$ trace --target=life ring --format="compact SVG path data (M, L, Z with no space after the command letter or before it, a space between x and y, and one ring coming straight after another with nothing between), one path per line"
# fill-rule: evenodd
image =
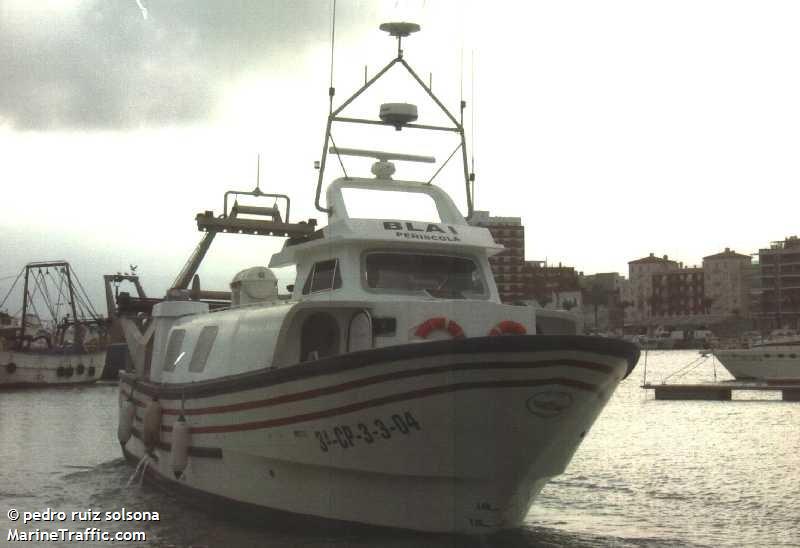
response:
M12 374L16 371L17 367L15 363L13 362L9 362L6 366L6 371L8 374Z
M414 336L425 339L434 331L439 330L443 330L448 332L452 338L460 339L465 337L463 329L458 323L453 320L449 320L444 317L435 317L427 320L415 328Z
M503 320L490 330L489 336L512 335L522 335L527 334L527 330L525 326L513 320Z
M83 374L85 370L85 366L81 363L77 365L76 369L76 373L79 375L83 375Z

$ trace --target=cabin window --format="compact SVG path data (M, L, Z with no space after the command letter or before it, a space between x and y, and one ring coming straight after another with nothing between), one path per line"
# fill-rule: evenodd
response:
M336 355L340 353L340 331L338 323L332 315L325 312L316 312L309 316L303 323L300 340L300 353L301 361L308 361Z
M366 255L364 270L366 289L385 292L421 293L438 298L455 299L471 299L488 297L483 275L479 266L472 258L445 255L397 253L391 252L374 252Z
M204 370L208 358L213 346L218 330L218 326L205 326L202 330L198 338L189 367L189 371L194 372L200 372Z
M181 351L185 335L185 330L181 329L176 329L171 332L168 342L165 355L163 371L173 371L176 367L178 363L185 355Z
M304 285L302 292L304 295L320 291L331 290L340 288L342 284L340 272L337 259L333 259L315 263Z

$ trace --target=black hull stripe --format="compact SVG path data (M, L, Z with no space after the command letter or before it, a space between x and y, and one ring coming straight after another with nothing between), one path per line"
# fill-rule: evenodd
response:
M607 365L573 360L556 360L536 363L484 363L474 363L456 364L398 371L381 375L377 375L335 385L257 400L233 404L185 409L182 414L187 416L234 412L300 401L343 392L354 389L390 381L465 370L528 370L564 366L596 371L608 374L613 373L613 368ZM178 406L174 408L161 408L164 415L178 415L182 412ZM160 386L149 383L163 401ZM144 406L143 402L136 400L137 406ZM130 392L122 391L126 396L130 396ZM143 386L140 382L137 389Z
M470 338L400 345L351 353L275 369L265 369L226 377L222 380L216 379L187 383L160 385L138 380L130 373L119 373L122 383L135 386L137 390L150 396L165 399L200 398L233 393L255 388L278 385L290 382L324 376L375 365L384 365L407 360L440 357L481 354L512 354L527 354L525 358L530 359L530 353L562 351L589 352L613 358L626 360L628 365L625 377L634 368L639 356L639 350L635 345L621 340L582 336L519 335L515 336ZM609 366L598 363L589 366L608 373ZM496 367L498 364L483 364L484 367ZM509 362L499 362L504 368L509 366Z
M219 448L208 447L190 446L188 449L188 455L195 457L221 459L222 457L222 450ZM171 452L171 445L160 441L159 441L156 448L166 452ZM142 435L140 430L134 427L132 430L132 436L142 441ZM126 451L123 446L123 452L127 452Z
M272 428L341 415L369 408L465 390L508 388L524 388L559 385L589 392L597 392L598 386L570 379L553 378L522 381L493 381L456 383L400 393L316 412L306 413L285 417L242 423L211 426L198 426L189 428L192 434L208 434L233 432ZM161 431L168 432L172 430L171 426L161 425ZM142 422L137 414L137 421Z

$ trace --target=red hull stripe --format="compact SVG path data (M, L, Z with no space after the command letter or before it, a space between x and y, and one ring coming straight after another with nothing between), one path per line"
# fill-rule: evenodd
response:
M604 373L611 373L614 369L607 365L573 360L557 360L538 363L507 363L489 364L485 363L475 364L460 364L439 366L420 369L406 370L368 377L340 384L269 398L233 404L187 409L183 411L184 416L213 414L239 411L266 407L305 400L384 382L421 376L456 371L476 369L535 369L559 366L565 366L598 371ZM167 415L178 415L182 413L179 408L162 408L162 414ZM138 400L134 400L136 405L140 407L145 405ZM125 396L130 396L130 392L124 392Z
M316 412L308 413L273 419L226 425L191 427L191 434L206 434L232 432L271 428L341 415L369 408L453 392L465 390L505 388L522 388L552 385L560 385L586 391L593 392L597 390L596 385L570 379L553 378L521 381L499 381L465 382L446 385L401 393ZM162 426L161 430L168 433L172 430L172 426ZM142 420L137 416L137 421Z

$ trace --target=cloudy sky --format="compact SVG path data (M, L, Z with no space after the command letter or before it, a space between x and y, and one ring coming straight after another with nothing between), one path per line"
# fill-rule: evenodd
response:
M627 271L627 261L654 252L693 264L727 246L748 254L797 230L800 133L800 3L773 1L452 2L432 0L338 0L334 76L338 103L362 82L365 64L371 75L392 57L394 45L376 26L387 20L412 19L424 29L405 43L406 56L454 112L461 96L469 102L466 121L477 170L476 206L496 214L524 218L527 258L563 262L585 272ZM27 261L66 258L98 298L102 274L138 265L146 289L155 296L163 293L199 239L193 215L208 209L220 210L224 190L253 188L257 153L262 154L262 189L291 195L294 220L321 215L313 209L314 168L322 146L330 70L331 3L325 0L290 1L246 0L0 0L0 298ZM206 287L221 289L239 268L265 263L280 243L254 237L220 237L201 273ZM362 114L372 116L386 99L419 102L414 90L395 78L365 98ZM406 138L399 151L446 157L452 145ZM339 145L381 149L386 135L361 137L343 131L336 134ZM441 184L463 203L456 171L442 173ZM429 106L420 104L421 120L435 121ZM355 161L353 171L369 168Z

